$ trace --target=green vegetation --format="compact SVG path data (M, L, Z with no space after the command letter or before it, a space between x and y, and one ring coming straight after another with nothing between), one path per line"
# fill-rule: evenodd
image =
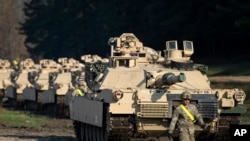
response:
M28 112L16 111L9 110L2 108L0 108L0 124L7 127L15 127L22 128L20 127L31 128L35 128L40 127L47 124L48 118L41 116L35 115Z
M210 76L250 76L250 63L236 63L232 64L223 64L208 66L208 70L207 75Z
M33 59L46 58L52 58L57 59L61 56L78 58L84 54L96 54L102 56L106 56L109 52L107 45L108 38L119 35L124 32L133 32L146 45L158 50L164 49L166 40L181 40L185 39L195 41L195 56L204 58L215 59L225 58L228 59L233 59L238 56L244 56L248 57L248 45L250 26L249 13L250 2L246 1L239 1L235 0L225 1L212 0L206 1L201 1L197 0L191 1L184 0L172 1L161 0L155 1L147 1L143 0L131 1L123 1L113 0L107 1L93 0L89 1L77 0L47 0L46 2L42 0L25 0L21 1L13 0L0 0L0 26L2 29L0 39L0 56L11 60L17 57L23 59L29 56Z

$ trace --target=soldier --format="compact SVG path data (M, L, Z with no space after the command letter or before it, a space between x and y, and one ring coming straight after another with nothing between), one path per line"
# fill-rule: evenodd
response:
M172 134L174 130L176 123L179 130L179 141L195 141L195 135L194 137L195 129L194 125L197 119L197 122L198 120L200 126L204 129L205 127L205 125L202 117L195 105L191 104L190 105L191 94L188 92L183 92L181 96L181 97L183 100L183 104L179 105L174 111L172 119L170 125L169 129L168 134L169 139L172 139Z

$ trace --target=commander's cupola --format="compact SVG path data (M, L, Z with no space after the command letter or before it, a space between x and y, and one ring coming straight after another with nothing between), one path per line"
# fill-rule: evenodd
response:
M136 66L140 63L141 64L156 63L156 62L161 60L161 53L156 51L151 48L143 46L143 43L139 41L139 39L132 33L125 33L118 37L113 37L109 39L108 43L111 47L111 55L110 57L111 67L132 67Z
M144 49L143 48L143 45L134 34L130 33L125 33L118 37L114 37L109 39L108 43L111 47L111 57L110 55L111 62L111 66L114 67L124 66L125 67L133 67L137 65L137 60L140 55L140 50Z

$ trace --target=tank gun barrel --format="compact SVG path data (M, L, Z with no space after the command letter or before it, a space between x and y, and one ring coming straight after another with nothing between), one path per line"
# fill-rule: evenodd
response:
M172 85L179 82L184 82L186 79L186 77L184 73L180 73L179 75L176 75L172 73L165 73L162 77L161 79L162 83L162 85Z
M179 73L181 74L177 75L173 73L163 73L165 74L153 76L152 75L153 79L149 79L148 82L148 83L147 87L152 88L159 88L163 86L169 86L175 84L179 82L184 82L186 79L186 77L184 73Z

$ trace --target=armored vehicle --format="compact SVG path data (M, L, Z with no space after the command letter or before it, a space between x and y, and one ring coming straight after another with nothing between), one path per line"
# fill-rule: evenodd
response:
M229 128L231 124L239 124L241 115L247 111L244 102L246 95L242 89L212 89L206 74L207 65L195 64L190 58L194 52L193 41L183 41L183 49L178 49L178 42L174 40L166 42L166 47L163 58L161 52L145 46L138 39L133 33L125 33L118 37L111 37L108 42L111 47L111 53L108 65L100 61L92 62L91 63L85 62L85 81L88 89L84 96L73 96L70 101L70 119L73 120L76 136L79 140L86 141L127 140L141 140L145 141L162 140L170 140L166 136L173 113L173 110L182 102L181 94L185 92L191 93L192 97L191 103L195 104L202 115L206 125L206 132L197 125L196 126L195 136L198 138L226 140L224 137L228 137ZM177 128L172 135L178 139L178 132Z
M54 80L47 91L45 91L42 95L42 104L44 105L44 109L47 115L54 116L67 116L69 115L67 97L68 93L72 93L77 77L81 75L81 73L83 70L84 66L78 61L72 58L59 58L58 61L61 67L60 66L59 72L54 79Z
M9 106L13 108L18 108L23 109L25 104L24 105L24 101L23 92L25 88L30 87L33 85L29 80L29 73L34 72L39 72L39 65L34 62L31 58L28 58L20 62L19 67L12 75L11 82L7 87L6 90L6 95L8 99Z
M42 96L45 91L49 90L49 88L52 84L56 77L56 76L59 72L59 65L56 61L48 59L41 59L39 63L39 72L34 71L29 73L29 80L33 85L29 86L31 87L26 87L23 91L23 95L25 102L25 108L28 110L35 111L43 113L44 111L42 101Z
M5 90L10 83L11 85L11 76L14 72L14 69L13 69L9 60L4 60L0 59L0 94L1 100L5 100L3 99L5 96Z

